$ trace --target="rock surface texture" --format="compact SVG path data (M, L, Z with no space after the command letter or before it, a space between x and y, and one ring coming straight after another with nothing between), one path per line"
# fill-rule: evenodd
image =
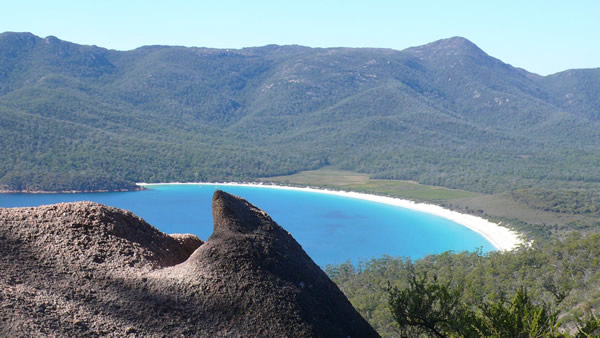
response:
M67 203L41 207L0 209L0 336L87 335L190 336L345 336L367 337L378 335L354 309L339 289L307 255L297 242L265 213L241 198L217 190L213 198L214 232L205 243L193 235L165 235L130 212L89 202Z

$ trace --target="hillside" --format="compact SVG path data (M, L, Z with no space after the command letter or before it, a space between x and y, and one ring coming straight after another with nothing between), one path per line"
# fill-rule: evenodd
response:
M297 242L265 213L243 199L217 190L213 197L214 232L205 243L192 235L169 235L162 233L130 212L90 202L67 203L31 208L0 209L0 336L6 336L209 336L281 336L374 337L379 336L358 313L332 281L308 256Z
M274 45L236 50L158 46L147 46L124 52L70 43L54 37L41 38L28 33L0 33L0 140L0 190L114 190L134 188L133 182L243 180L293 173L327 166L371 174L374 178L393 178L480 192L497 192L542 185L548 189L598 187L600 175L594 168L600 159L599 103L600 77L597 69L573 70L544 77L510 66L492 57L464 38L456 37L401 51L385 49L319 48Z

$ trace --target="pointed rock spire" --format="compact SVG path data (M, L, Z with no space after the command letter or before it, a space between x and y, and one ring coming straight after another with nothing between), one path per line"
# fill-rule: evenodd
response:
M222 232L228 232L250 233L254 231L264 230L272 227L276 224L268 215L245 200L234 196L218 189L213 195L212 204L212 209L214 224L213 235L217 235Z
M274 221L267 214L244 199L221 191L216 191L213 196L214 234L184 263L168 269L170 274L193 280L205 289L212 290L209 302L215 302L208 307L224 306L229 309L231 315L240 320L235 324L238 328L237 334L246 335L259 332L269 335L295 336L299 335L320 336L354 336L367 337L378 335L352 306L345 296L323 271L318 267L289 233ZM215 281L231 281L220 284Z

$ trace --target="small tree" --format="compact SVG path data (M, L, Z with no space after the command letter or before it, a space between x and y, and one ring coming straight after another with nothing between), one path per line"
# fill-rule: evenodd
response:
M512 300L508 302L501 300L498 302L485 303L479 306L480 310L480 333L485 336L502 337L546 337L559 336L558 327L558 311L554 310L549 306L544 303L540 305L534 305L525 288L521 287L515 294Z
M428 283L426 274L419 278L413 275L409 281L408 289L399 289L395 287L388 287L389 297L389 305L393 316L403 336L417 336L423 334L441 337L452 335L478 335L473 322L477 319L461 300L462 293L457 289L450 287L449 283L443 284L439 283L435 275L432 281Z

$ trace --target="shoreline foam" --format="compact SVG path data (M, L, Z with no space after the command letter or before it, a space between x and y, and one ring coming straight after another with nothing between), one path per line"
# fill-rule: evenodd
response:
M508 228L480 217L461 213L447 209L437 205L424 203L418 203L413 201L392 197L348 191L344 191L324 189L320 189L309 187L295 187L271 184L226 182L218 183L212 183L198 182L196 183L137 183L137 185L142 186L173 185L221 185L255 187L312 192L341 196L369 201L396 206L435 215L452 221L458 224L466 227L482 236L498 250L502 251L511 250L515 248L524 242L518 233Z

